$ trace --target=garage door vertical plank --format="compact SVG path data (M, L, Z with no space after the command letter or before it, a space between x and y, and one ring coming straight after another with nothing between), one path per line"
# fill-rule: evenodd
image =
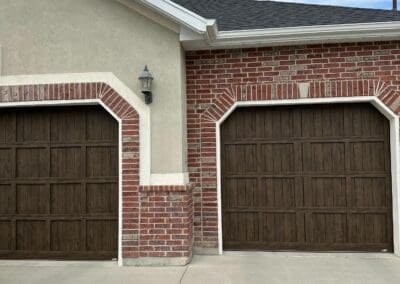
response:
M18 214L17 209L17 183L15 182L17 178L17 161L16 148L15 144L17 141L17 130L18 132L16 112L10 115L10 125L12 125L11 129L11 136L10 143L14 145L10 147L11 151L11 160L10 160L12 172L11 176L12 180L11 183L11 187L13 192L14 210L14 214L16 215ZM12 228L11 230L12 234L11 245L11 250L17 250L17 222L14 215L11 220L11 224Z
M47 132L47 138L46 140L47 144L46 153L47 159L45 162L46 165L48 165L48 170L45 176L45 177L49 178L44 186L45 186L47 194L46 195L47 201L45 207L46 205L46 207L45 211L47 216L46 219L47 238L47 242L46 246L48 251L52 251L52 230L51 225L52 227L51 212L51 184L50 179L52 170L51 159L51 125L52 117L51 113L47 113L44 117L45 122L46 126L44 131Z
M392 189L391 191L392 185L391 174L387 174L385 179L386 207L389 208L389 209L386 215L387 224L386 231L388 241L390 245L391 246L388 246L387 250L392 251L394 248L392 228L393 228L393 219L392 214L393 206ZM391 158L388 154L385 157L386 164L386 168L387 172L391 172ZM385 126L384 129L383 133L384 137L390 137L390 129L389 125L386 124L386 128ZM390 139L385 139L385 153L390 153ZM382 129L378 127L377 129Z
M355 207L354 200L354 191L352 183L353 183L353 178L350 176L345 176L346 182L346 221L347 225L346 230L346 242L351 244L352 240L350 233L354 231L353 216L351 212L351 208ZM353 133L352 128L352 116L350 112L345 111L343 112L344 136L347 137L352 137ZM349 141L345 141L345 150L344 154L345 160L345 172L351 172L352 168L351 163L353 157L352 152L351 145ZM344 106L342 110L345 110Z
M88 165L87 164L87 152L88 130L88 121L87 117L89 112L87 110L82 113L82 124L80 129L81 133L79 134L81 142L81 173L82 182L81 185L81 193L82 203L84 207L84 214L88 214L87 185L85 181L88 176L87 169ZM80 242L82 251L87 251L87 218L81 220L81 238Z
M393 235L392 231L393 225L393 220L391 212L392 212L392 193L390 189L392 188L391 178L387 176L386 181L386 192L387 202L386 206L391 210L386 214L387 222L386 232L389 245L387 249L392 252L394 243L393 242Z
M258 140L256 148L256 171L257 175L256 182L256 186L254 198L254 204L258 211L257 218L258 240L259 244L264 242L263 238L264 224L264 217L263 207L265 208L263 200L265 200L265 195L263 191L262 185L261 176L263 172L263 165L262 156L260 155L261 151L261 142ZM255 131L255 137L260 140L263 136L263 128L264 122L263 117L261 112L257 109L254 113L255 113L255 119L256 123L254 123Z
M302 135L302 128L303 120L301 110L295 107L293 110L292 124L293 132L292 139L296 139L293 145L294 151L294 163L295 183L294 187L295 191L295 200L294 209L297 209L296 216L296 240L299 244L304 245L306 241L305 234L306 236L305 225L305 214L303 210L301 210L305 207L304 192L304 178L302 174L304 169L303 168L303 146L299 139Z

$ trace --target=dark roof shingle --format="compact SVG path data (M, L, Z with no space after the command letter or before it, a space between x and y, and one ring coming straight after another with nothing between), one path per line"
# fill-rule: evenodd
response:
M396 12L388 10L369 9L307 4L268 1L246 0L174 0L172 1L206 18L217 20L218 27L220 31L257 29L325 25L346 24L380 22L396 21L400 21L400 15Z

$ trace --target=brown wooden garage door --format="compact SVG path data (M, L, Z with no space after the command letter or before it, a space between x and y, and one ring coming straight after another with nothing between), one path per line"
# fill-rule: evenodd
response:
M14 258L109 259L117 257L118 183L118 126L116 121L100 107L94 106L80 107L8 109L0 111L0 258Z
M242 108L235 111L221 127L223 240L225 249L306 250L337 251L368 251L393 250L392 227L389 122L374 107L368 104L338 105Z

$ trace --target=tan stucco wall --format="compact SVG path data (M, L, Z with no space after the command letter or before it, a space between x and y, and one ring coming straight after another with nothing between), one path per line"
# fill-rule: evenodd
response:
M170 29L176 25L169 22L169 29L112 0L0 0L0 44L2 48L2 75L91 72L112 72L137 94L141 96L137 78L146 63L155 76L154 87L154 101L151 107L152 173L174 173L186 171L185 158L185 111L183 106L185 101L184 86L184 67L178 32Z

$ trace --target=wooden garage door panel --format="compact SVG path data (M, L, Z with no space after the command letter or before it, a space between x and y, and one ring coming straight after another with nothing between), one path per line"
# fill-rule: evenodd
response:
M257 166L257 161L254 159L247 159L248 156L252 156L256 155L257 151L256 145L250 144L245 145L237 144L231 145L226 145L225 152L225 157L230 162L226 164L227 168L225 170L228 172L240 173L243 172L256 172Z
M0 125L2 125L2 127L0 130L0 146L4 146L1 144L8 144L11 142L17 141L16 140L15 123L16 117L14 113L3 113L0 117Z
M90 146L86 148L86 173L88 177L116 177L118 174L118 160L114 157L118 157L118 152L117 147L103 146L98 146L94 147Z
M43 147L37 147L33 148L16 148L16 164L15 168L16 172L16 178L30 178L45 177L49 177L49 173L50 167L48 159L49 155L48 150Z
M69 109L64 111L60 113L51 113L50 133L50 137L51 141L61 143L66 143L77 142L81 141L86 129L84 122L86 120L87 112L82 112L78 110Z
M347 134L351 136L381 137L386 135L385 133L386 129L381 125L387 123L386 118L377 111L371 111L365 108L363 109L359 108L345 114L346 122L348 125L347 130Z
M295 178L278 178L270 177L268 178L260 178L259 197L259 203L261 207L268 208L292 208L296 206L296 198L298 199L302 195L296 195L295 182Z
M45 184L20 184L16 186L16 194L17 214L44 214L49 213L49 197L48 186Z
M13 154L13 150L9 148L0 148L0 179L9 178L15 177L14 176L14 168L12 163L9 162L12 160Z
M224 201L226 208L238 208L245 207L243 208L256 207L257 205L257 179L249 178L227 178L225 182L228 188L232 189L233 194L228 194L228 192L225 193L227 197Z
M0 184L0 214L11 214L15 213L16 209L15 210L16 205L15 198L15 191L11 184Z
M85 192L82 183L63 183L61 184L51 184L50 190L51 206L51 214L85 214Z
M348 207L350 201L347 195L346 186L346 179L339 177L315 177L317 178L312 178L310 184L305 185L306 194L307 198L305 204L307 207L322 208L344 208Z
M4 250L7 251L12 249L13 245L14 236L12 235L14 234L13 229L13 225L11 221L4 221L0 220L0 233L1 231L0 238L0 250Z
M50 113L31 112L23 112L18 114L16 118L16 142L29 142L48 141L50 137L50 131L49 127L50 119Z
M78 178L83 176L82 169L82 159L84 159L83 155L86 154L82 151L82 147L77 147L71 146L67 147L52 147L50 151L50 161L51 171L50 176L60 178Z
M393 249L389 128L389 123L378 111L368 104L301 106L292 107L260 107L237 109L221 127L221 153L223 229L224 249L287 249L310 250L341 250L376 251Z
M84 250L84 242L82 242L82 231L83 227L80 220L70 220L66 221L51 221L51 249L55 251L59 251L78 252Z
M347 213L329 213L321 212L319 213L315 213L305 214L306 234L306 243L314 244L318 245L320 244L324 245L328 244L345 245L348 238L347 233L348 224Z
M385 141L364 142L350 143L350 167L352 171L371 171L376 172L380 171L384 172L388 170L388 164L386 160L388 158L381 154L385 152Z
M283 115L278 111L272 111L267 114L261 116L257 113L253 113L256 118L257 124L262 127L254 127L254 119L251 123L255 129L256 137L263 138L271 139L280 138L289 138L294 137L298 135L298 129L294 126L297 126L297 121L294 113L287 115ZM245 137L250 137L249 135Z
M375 214L371 213L363 214L359 213L357 214L351 214L349 220L351 228L349 236L350 241L357 244L361 244L365 243L370 244L384 244L392 240L392 234L388 234L387 227L392 225L388 223L388 214L383 213L381 214L377 213Z
M87 111L86 128L86 139L89 141L116 141L118 138L118 134L115 130L115 122L106 117L102 114L95 111ZM102 127L96 127L101 123Z
M262 237L262 242L277 243L292 243L298 241L296 233L297 222L297 218L295 213L267 213L262 215L261 223L263 224Z
M296 165L295 145L292 143L270 143L266 144L261 144L257 154L259 166L261 171L265 173L272 173L282 172L280 173L294 172Z
M47 234L46 221L42 220L22 220L16 222L16 250L23 251L47 251L50 249L48 239L46 235Z
M303 147L303 159L302 163L303 167L303 172L318 172L322 173L325 172L329 173L334 172L342 172L346 170L345 143L342 143L325 141L323 142L314 142L310 143L304 142Z
M118 215L118 126L116 121L100 107L75 107L16 109L3 110L0 115L0 258L110 259L117 257Z
M358 208L380 208L384 209L387 208L391 208L391 204L387 203L391 200L388 199L388 191L391 192L390 186L385 178L381 177L356 177L352 179L352 185L354 200L354 206Z
M117 207L118 201L117 199L118 195L118 183L95 183L91 184L87 183L87 191L86 198L87 202L86 209L88 213L111 213L118 214L118 205Z
M117 234L114 233L118 231L118 222L115 220L93 220L87 222L87 247L88 251L94 251L113 252L117 250L117 246L118 242L117 238Z
M233 229L231 230L224 230L224 238L228 240L233 243L248 242L259 242L259 213L239 212L234 212L232 213L225 213L224 216L225 225Z

